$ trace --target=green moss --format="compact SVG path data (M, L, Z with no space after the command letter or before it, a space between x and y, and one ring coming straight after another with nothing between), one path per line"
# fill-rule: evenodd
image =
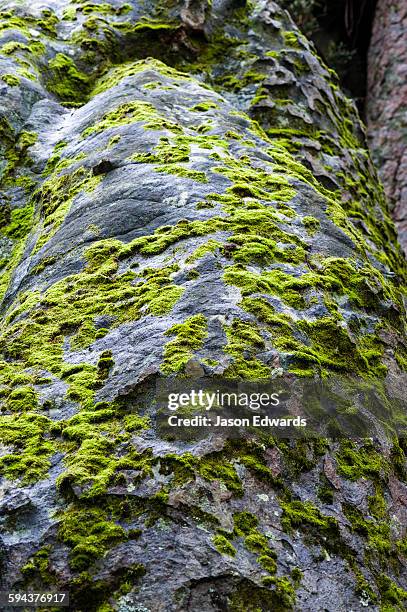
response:
M378 597L375 591L373 590L372 585L365 577L358 567L354 560L351 560L349 563L354 574L356 579L356 586L355 591L362 599L368 603L377 603Z
M406 347L402 346L404 347L399 347L395 352L395 357L397 362L399 366L403 371L407 371L407 351Z
M280 487L282 483L280 478L273 476L273 472L268 466L267 460L264 455L265 448L264 445L253 441L249 442L250 441L230 441L230 451L235 459L246 467L255 478L269 486Z
M239 141L243 140L243 137L239 134L233 130L229 130L225 132L225 137L234 140Z
M246 549L252 553L258 555L257 561L262 569L267 571L273 576L277 570L276 560L277 556L274 550L270 548L268 539L257 529L258 521L255 516L247 512L233 514L234 524L234 529L233 534L225 534L224 538L228 544L231 537L244 537L243 543Z
M304 472L308 472L317 466L321 459L329 449L329 441L322 438L315 438L310 440L300 439L289 443L283 440L278 440L276 444L279 450L283 453L286 469L291 479L296 479Z
M341 203L341 194L328 193L292 155L298 154L301 138L316 138L325 153L337 154L339 147L321 135L299 128L296 133L278 129L267 138L262 130L243 116L257 141L273 160L260 171L246 149L241 158L225 155L226 148L211 159L219 166L228 167L224 175L230 182L228 192L207 198L204 205L222 210L222 215L200 223L185 221L171 228L162 228L125 246L117 240L98 242L87 253L87 268L41 296L21 297L8 313L0 348L6 360L0 379L6 388L4 398L18 415L28 400L31 414L37 400L29 380L14 384L24 367L46 369L69 385L68 397L81 404L80 417L53 426L48 439L48 420L37 425L54 453L63 439L67 470L59 482L60 492L68 498L73 486L81 499L67 511L81 512L93 498L102 509L102 514L76 519L88 526L86 534L63 516L62 521L74 533L80 530L80 540L63 539L72 550L71 562L77 571L70 587L77 609L87 609L86 600L107 608L107 598L123 581L115 576L113 586L95 578L84 570L111 548L131 535L103 504L110 485L125 484L124 470L140 470L142 479L154 465L152 458L127 453L126 436L146 424L139 415L128 415L116 405L94 405L94 394L114 363L112 354L99 355L98 365L80 364L73 367L63 363L63 345L69 343L72 348L86 347L107 330L96 330L95 316L107 314L118 317L113 325L149 314L154 317L169 311L182 293L170 280L175 268L145 272L133 277L118 272L118 262L136 253L141 261L184 240L203 235L210 238L191 255L192 261L211 251L220 265L228 258L225 280L242 291L241 307L254 318L249 321L228 321L228 352L237 364L234 374L253 377L267 371L255 356L271 344L296 364L289 369L302 373L324 368L378 374L383 348L377 337L345 326L336 306L348 302L362 317L364 313L382 316L387 304L401 302L393 283L370 267L359 232L352 229L350 219L359 206ZM230 601L231 610L289 610L295 603L294 587L300 580L300 571L291 577L275 577L276 563L256 520L244 528L244 519L235 515L235 534L221 537L234 549L231 537L243 537L246 548L256 556L260 567L271 574L264 578L264 588L239 583ZM290 200L298 193L298 182L306 182L328 207L328 214L360 245L356 260L315 259L307 254L307 244L296 237L301 220L289 206ZM209 480L220 479L231 492L241 496L242 486L230 457L244 465L253 477L276 485L261 449L243 445L227 455L175 463L163 460L163 467L177 474L176 483L200 476ZM183 141L181 128L152 111L143 120L149 129L165 129L171 136L135 161L169 165L189 163L190 143ZM292 501L283 513L284 526L338 541L335 525L311 505L296 506ZM186 328L178 328L169 369L180 372L195 350L202 348L207 326L203 317L188 336ZM337 454L344 472L379 479L384 471L376 471L372 454L364 451L360 461L341 451ZM152 63L144 62L113 69L100 80L94 92L102 91ZM211 48L213 66L225 52L243 51L239 42L216 46L198 38L197 47ZM330 314L313 323L301 322L301 310L325 301ZM229 81L230 89L261 83L266 76L244 65L245 77ZM368 501L373 523L386 512L380 486ZM161 29L159 21L148 24L122 22L118 28L123 34ZM115 15L120 8L88 3L77 6L77 12ZM44 191L42 209L56 205L56 192L72 195L70 185L56 182L54 195ZM280 297L283 306L295 308L297 317L277 312L258 293ZM299 446L296 461L288 462L294 471L306 470L313 462ZM397 587L384 579L382 589L390 605L400 605ZM371 534L369 548L387 552L384 534L377 531ZM223 135L240 148L247 147L238 127ZM159 517L165 515L166 493L153 501ZM118 128L131 118L119 114L108 118ZM172 79L186 79L161 65L161 72ZM43 465L34 478L46 473L49 449L45 449ZM227 242L209 237L213 232L227 232ZM47 561L41 557L31 565L47 571ZM307 217L302 222L311 235L318 227L314 221L307 226ZM247 7L238 18L233 11L233 25L247 17ZM98 521L102 522L100 538L91 528ZM136 568L134 575L122 579L136 584L139 574ZM366 527L360 521L354 525L360 535ZM203 124L194 134L211 130L211 126ZM289 264L282 274L276 272L282 263ZM109 141L111 147L121 135L116 133ZM267 266L267 275L260 274L258 266ZM79 190L80 175L71 187ZM8 226L10 211L5 210L4 220ZM341 138L349 140L349 125ZM372 242L381 242L372 229ZM297 40L286 40L294 48L299 44ZM351 201L355 200L356 186L352 186ZM100 23L95 19L86 24L91 27ZM126 533L115 531L118 522ZM22 463L12 474L22 473ZM31 215L25 230L31 228Z
M221 554L234 557L236 554L236 550L234 546L222 535L217 535L212 538L212 542L213 542L216 548Z
M266 264L277 261L299 264L305 260L306 246L296 236L281 228L281 213L275 210L276 206L289 220L295 213L285 204L294 194L287 176L305 181L324 197L330 197L327 190L316 181L311 172L294 160L281 143L273 142L270 146L270 154L273 159L269 172L249 164L248 157L237 159L223 155L220 171L230 179L231 185L224 194L210 194L207 199L209 206L218 201L227 216L220 218L214 217L206 222L181 222L172 228L162 228L152 236L138 239L122 250L119 256L124 257L137 252L146 255L162 252L169 246L182 239L215 231L233 231L231 239L233 250L221 249L223 255L232 259L238 264ZM356 345L352 336L343 328L334 299L327 296L326 301L334 315L309 325L269 314L267 323L275 334L276 348L295 357L291 370L299 374L312 375L314 368L346 368L381 376L385 370L381 363L383 348L381 342L373 335L358 335ZM306 308L316 296L308 297L309 293L317 291L336 292L340 295L347 295L362 308L379 308L379 301L369 289L366 279L377 273L370 267L361 273L350 260L335 261L328 258L319 269L304 274L300 277L273 270L265 282L237 265L225 269L225 280L240 287L245 300L255 291L277 294L286 304L298 310ZM162 138L155 150L141 155L139 160L157 163L164 159L167 163L159 169L167 171L170 164L188 159L191 138L177 132L178 126L169 127L176 130L171 138ZM167 123L163 117L159 121L153 108L146 122L156 127ZM309 338L305 344L294 339L293 334L299 325L304 326L300 331ZM128 120L121 108L116 110L110 119L120 122ZM253 364L247 369L253 377L253 367L260 372L267 372L262 365ZM255 135L268 141L263 131L257 126ZM255 310L259 305L258 301L251 304L251 312L257 317L259 313ZM338 346L349 352L338 360ZM141 69L148 64L142 61L142 65L132 66L130 72ZM329 344L325 341L331 334L336 339ZM172 78L182 78L170 70ZM256 349L254 345L249 351L255 354ZM273 202L274 207L263 203ZM388 282L382 285L388 290ZM241 369L246 375L244 363ZM180 166L174 166L176 173ZM205 147L203 140L199 145Z
M237 586L236 590L230 598L230 608L231 612L257 612L265 610L273 610L273 612L286 612L293 609L295 602L295 592L289 580L285 577L279 578L269 577L263 579L264 587L259 587L251 581L243 581Z
M16 73L20 76L24 78L32 81L36 81L38 79L37 78L36 74L33 73L26 69L26 68L21 67L16 69Z
M62 53L57 53L55 57L48 64L50 72L50 76L47 85L49 90L56 95L65 106L81 104L85 102L89 91L90 83L89 76L78 70L77 66L71 58Z
M255 353L260 349L264 347L264 341L259 332L253 324L236 319L228 326L224 326L225 332L228 339L228 343L223 350L234 358L233 364L223 374L229 377L238 377L244 380L255 380L267 378L270 374L270 368L265 365L255 357Z
M10 410L16 412L23 412L34 409L37 405L37 397L35 392L33 388L29 386L21 386L14 388L8 395L6 407Z
M49 557L51 549L51 546L45 546L32 556L30 560L25 565L21 567L21 572L24 577L25 581L29 583L33 579L37 576L41 579L42 584L47 585L55 584L56 580L55 576L51 572L49 566Z
M143 19L135 23L127 21L123 22L114 22L114 27L118 30L127 34L140 33L151 33L171 30L175 30L177 28L177 24L173 22L165 22L145 17Z
M75 197L82 191L90 192L96 188L100 181L100 176L93 176L91 171L82 167L77 168L69 173L58 174L58 163L55 169L51 175L33 195L32 200L37 206L43 221L43 229L41 234L37 241L34 252L38 252L42 247L56 232L64 220L70 208Z
M164 360L161 369L164 373L168 374L182 371L186 364L193 355L193 351L202 347L205 338L207 334L207 325L206 318L201 314L188 317L184 323L176 324L166 331L164 335L177 335L175 339L166 344L164 351Z
M153 462L149 453L140 454L132 450L120 457L115 453L116 437L122 428L118 427L117 414L111 406L80 413L68 422L60 424L61 433L64 439L75 442L78 447L74 453L66 458L67 469L57 480L58 489L69 497L69 493L76 487L81 491L80 498L89 500L96 499L107 492L108 487L117 484L122 484L121 471L128 469L138 470L140 479L150 475ZM135 418L139 415L127 415L133 418L126 421L126 432L139 431L148 427L147 419ZM130 435L122 435L122 441L127 440Z
M10 223L11 215L11 208L10 204L6 199L0 206L0 228L6 226Z
M51 9L45 8L41 10L41 18L35 22L51 37L56 36L56 25L59 21L57 16Z
M98 361L97 367L98 371L98 376L99 380L103 380L107 379L109 374L109 370L114 366L114 361L112 357L112 352L109 350L102 352Z
M243 496L243 488L241 480L238 476L235 468L226 458L221 455L210 455L201 459L196 468L202 477L209 481L221 481L228 490L233 492L237 496Z
M6 55L10 55L16 52L17 51L29 51L29 47L23 43L15 41L10 41L12 42L5 43L1 48L0 52Z
M303 225L306 227L307 231L311 236L315 234L318 230L320 226L320 221L314 217L310 216L304 216L302 220Z
M23 409L23 414L16 416L3 415L0 424L0 439L5 446L10 448L10 452L3 455L0 459L0 473L5 477L11 479L21 478L23 484L28 484L46 476L48 470L50 466L50 457L54 450L54 446L47 436L51 422L46 417L30 411L30 404L24 403L24 395L16 397L9 402L18 401L18 408ZM33 398L29 395L31 403Z
M150 119L154 116L155 110L153 106L149 103L137 101L120 105L116 109L105 114L99 123L86 129L81 136L86 137L94 133L99 133L107 129L129 124L138 121L146 121Z
M210 367L215 367L220 364L218 360L210 359L201 359L202 363L209 366Z
M243 304L244 308L269 324L275 335L275 346L281 350L292 353L300 364L316 364L334 369L363 372L380 377L386 370L381 363L383 344L375 334L359 335L356 340L342 325L337 313L331 317L324 317L313 322L302 320L295 323L288 317L275 314L273 308L263 300L244 297ZM295 277L278 270L256 274L243 267L226 268L225 279L228 283L239 286L243 296L249 296L254 293L262 293L278 295L285 302L298 310L307 307L307 301L301 293L323 284L326 287L340 287L338 279L329 273L329 277L326 273L323 278L316 276L314 272ZM295 326L309 337L308 344L301 344L292 336Z
M202 102L197 104L193 106L190 110L194 112L205 112L211 109L215 109L219 108L219 105L213 101L209 100L208 101Z
M86 269L53 285L43 294L20 295L6 313L0 348L4 360L0 374L2 400L14 413L4 430L4 443L12 448L0 464L7 477L41 478L47 471L51 454L63 450L67 469L58 481L60 494L76 501L61 518L61 538L72 550L70 559L75 575L72 593L91 593L99 603L109 590L84 571L118 543L138 534L126 530L124 521L104 506L111 486L126 486L126 470L136 471L140 480L157 469L172 476L172 487L199 477L220 481L233 495L242 496L243 486L234 467L234 459L247 468L251 477L279 487L265 459L264 449L251 444L231 446L220 456L160 458L160 467L150 453L138 454L127 447L131 434L149 425L139 414L127 414L120 403L95 403L95 392L103 385L115 362L112 354L104 351L94 363L64 364L64 350L84 348L109 331L95 327L96 316L115 316L114 327L126 321L169 313L183 291L170 280L178 267L144 268L147 258L193 237L209 237L192 255L186 244L185 255L191 262L212 251L220 266L228 258L223 280L242 291L241 308L252 316L228 321L225 327L228 342L225 351L234 361L227 374L247 378L269 377L271 371L256 356L271 344L294 362L297 373L312 372L320 367L380 375L383 346L377 336L346 325L339 308L347 299L359 314L382 314L387 304L401 304L398 288L371 265L361 246L355 259L314 258L307 254L307 243L296 237L301 219L290 206L301 182L328 206L328 213L362 245L359 234L349 227L354 210L340 203L340 195L326 189L293 156L302 137L318 138L324 150L335 146L322 136L304 130L275 132L270 138L244 115L246 136L232 130L215 139L208 124L184 130L149 106L121 106L107 113L84 133L84 137L141 120L147 129L167 131L151 151L139 152L133 161L160 164L163 172L187 171L191 147L217 151L210 159L228 183L224 194L208 194L205 204L222 212L202 222L182 220L176 225L163 227L126 245L117 240L96 241L86 253ZM245 512L234 516L235 531L229 536L217 533L235 550L230 540L237 537L250 553L256 555L260 567L271 575L265 577L264 588L241 589L231 600L231 609L289 609L294 603L294 588L301 576L276 577L276 562L266 537L259 531L257 518ZM72 200L81 190L96 187L85 169L64 172L73 160L61 158L57 150L46 181L33 200L44 219L44 229L36 250L43 245L64 217ZM342 448L338 454L338 471L344 475L373 477L377 488L368 501L372 519L353 518L353 528L368 539L368 554L383 560L388 554L394 559L387 532L375 524L385 516L383 492L377 484L386 466L377 470L374 455L365 448L358 459ZM68 385L68 398L77 403L78 414L66 421L52 423L47 419L31 421L39 400L28 373L45 370ZM167 331L176 336L164 349L163 373L174 374L182 370L195 351L203 349L207 326L204 315L195 315ZM316 540L326 538L330 547L339 549L337 523L311 504L284 500L282 523L287 530L301 529ZM153 64L145 61L114 69L99 81L94 94ZM154 499L144 500L133 513L151 512L150 521L165 516L168 493L164 489ZM12 211L6 207L2 213L2 232L21 242L32 226L32 205L25 229L18 235L19 218L10 225ZM299 473L315 464L300 445L295 460L286 452L288 469ZM301 320L301 310L325 301L329 314L315 321ZM283 306L295 308L297 317L275 311L265 298L255 294L280 297ZM255 139L264 152L264 159L251 161L249 141L245 137ZM176 83L188 77L160 65L159 70ZM140 264L136 273L126 272L126 258L136 254ZM249 70L246 74L247 86L263 79L264 75ZM46 560L41 558L32 564L31 571L46 571ZM317 221L301 220L310 232L317 229ZM120 134L113 134L108 145L117 144ZM25 137L20 141L23 149L33 144ZM16 436L14 424L24 432L26 438ZM118 26L124 32L135 24ZM51 402L43 406L44 411L53 407ZM100 522L100 534L92 528ZM217 238L222 231L228 238ZM16 256L9 270L19 261ZM208 236L216 232L217 240Z
M143 88L149 90L147 89L152 89L152 90L156 89L162 85L160 81L157 81L153 82L147 83L143 85Z
M206 176L203 172L199 172L177 164L189 161L190 149L191 145L196 145L203 149L211 149L213 146L224 147L228 145L217 136L205 137L173 133L171 137L161 137L158 143L151 152L144 152L134 154L129 158L137 163L148 163L161 164L154 170L158 172L165 172L182 176L203 182L207 182ZM164 126L174 132L179 132L180 128L176 125L172 126L162 118L157 115L158 121L157 126L155 126L155 120L149 123L152 129L159 129Z
M396 605L400 611L401 610L405 609L405 603L407 600L407 591L397 586L394 581L384 574L381 574L378 579L377 582L380 592L383 604L381 609L386 612L392 610Z
M27 236L32 226L33 212L33 208L30 204L23 208L11 210L7 203L2 210L2 226L0 226L0 233L4 234L14 241L14 246L10 256L3 260L3 269L0 278L0 297L3 296L7 288L14 268L19 261L23 253Z
M385 519L386 515L387 506L382 492L380 488L376 484L376 490L374 495L368 497L368 506L370 514L376 519L379 520Z
M155 169L156 172L172 174L195 181L207 184L208 180L205 172L194 170L182 166L170 165L163 165Z
M8 30L11 31L17 31L29 39L30 33L29 29L32 27L40 29L48 36L53 37L55 36L56 32L55 26L58 21L58 19L52 11L48 9L43 9L40 16L36 17L27 13L22 16L8 12L2 12L2 21L0 25L0 31L4 32Z
M297 586L299 586L303 577L303 572L298 567L294 567L291 571L291 576L294 582Z
M173 478L172 482L176 486L182 485L193 480L194 480L199 461L195 456L188 452L181 455L170 453L166 454L162 461L162 466L161 471L165 474L172 474Z
M319 362L330 366L334 369L361 371L370 372L379 376L386 372L386 367L380 363L383 353L383 343L373 334L359 337L357 346L347 330L342 327L335 318L325 317L313 323L302 321L297 325L301 330L306 332L312 343L312 351ZM308 351L303 351L302 358L307 359ZM310 353L309 360L313 362L313 357Z
M258 523L258 519L252 514L248 512L244 511L244 512L235 513L233 516L234 526L234 531L237 536L246 536L257 529Z
M126 594L133 588L137 588L141 578L145 573L145 569L143 565L139 563L134 563L129 565L125 565L105 579L100 579L96 578L87 571L83 571L71 579L69 583L70 597L74 605L79 609L87 609L99 612L112 612L112 608L109 602L112 598L117 599Z
M407 461L406 463L407 446L404 442L403 438L399 439L397 436L393 440L393 447L392 447L389 460L395 471L400 480L407 481Z
M30 43L30 55L35 57L37 58L41 57L45 54L46 48L44 44L42 42L38 41L34 41Z
M287 261L295 263L302 261L305 255L302 241L294 235L281 230L276 212L273 208L260 205L255 202L247 203L245 207L239 197L231 196L217 197L210 195L208 199L218 200L223 204L223 208L229 213L229 217L219 224L219 229L225 229L233 232L230 241L234 246L229 256L238 263L246 263L267 264L274 261ZM226 270L226 275L230 270L231 274L235 270L231 268ZM236 273L242 268L236 268Z
M18 86L20 83L20 78L13 74L2 74L0 78L8 85L11 87Z
M366 542L365 551L365 559L367 564L377 569L377 562L384 569L388 571L390 567L398 568L399 564L397 543L392 535L390 524L381 518L365 518L362 512L357 508L349 504L343 504L343 510L345 515L351 525L352 530L364 538ZM382 507L380 510L381 517L385 515ZM379 583L376 577L376 582L379 587Z
M56 256L49 256L42 259L41 259L40 263L35 266L32 271L33 274L40 274L46 267L55 263L57 259Z
M323 503L329 504L333 504L334 494L334 490L332 485L328 479L326 478L325 474L320 474L320 484L317 491L318 497Z
M211 252L212 253L221 247L221 243L215 240L211 239L204 244L194 250L187 260L188 264L196 261L202 257L207 253Z
M54 153L56 153L64 149L68 144L68 142L66 141L61 140L57 142L54 147Z
M251 533L245 537L244 542L245 547L250 551L254 553L261 554L266 554L269 550L269 546L267 538L258 532L253 532L255 533Z
M83 151L77 155L73 157L62 157L61 150L55 147L52 155L48 158L47 163L43 172L43 176L47 177L54 173L54 175L59 174L63 170L69 168L84 159L86 159L86 155Z
M261 200L279 202L286 202L292 199L295 195L295 191L289 184L286 173L280 172L265 171L252 165L249 159L243 159L248 162L242 165L241 161L229 156L222 159L222 166L216 167L213 170L229 178L232 182L232 186L227 189L227 191L241 198L248 197L257 198Z
M303 309L306 304L300 292L308 289L312 287L314 283L314 279L312 275L305 274L299 278L286 273L279 269L258 273L247 270L246 266L232 266L225 269L224 279L228 284L232 284L239 287L243 297L248 296L254 293L263 293L280 296L289 305L298 309Z
M209 120L208 120L195 128L196 131L201 134L205 134L213 129L213 123ZM214 152L213 156L218 155L220 154L215 153ZM218 160L221 157L217 157Z
M180 80L190 80L190 76L185 73L180 72L168 66L162 62L156 59L149 58L145 60L141 60L134 62L124 63L114 67L104 75L96 82L92 92L92 96L96 95L114 87L123 79L139 73L146 69L153 69L164 76Z
M82 571L100 557L115 544L125 541L127 538L125 530L120 526L108 518L103 510L95 508L90 508L72 507L65 515L59 530L59 536L62 541L71 547L70 561L70 565L73 570Z
M100 4L89 2L84 2L78 7L77 11L87 15L88 14L98 13L104 15L117 15L117 16L125 14L132 10L131 4L126 3L120 6L115 6L111 4L107 3L100 3Z
M274 558L266 554L265 554L258 557L258 562L260 566L270 574L275 574L277 570L277 566L276 562Z
M281 519L281 524L284 530L291 533L294 529L301 528L305 531L308 537L313 537L318 539L322 537L326 538L330 540L327 545L334 547L339 537L339 531L338 524L335 518L331 516L323 515L317 507L310 502L302 502L298 501L286 502L281 500L281 507L283 511Z
M2 230L3 234L15 240L23 239L28 233L31 230L33 218L33 208L30 204L25 207L13 209L10 214L10 221Z
M187 271L187 278L190 280L194 280L198 278L199 278L200 275L198 271L194 269L192 269Z
M65 373L62 358L62 347L65 335L70 335L72 346L85 347L94 341L97 333L94 323L94 318L101 313L114 315L118 324L122 321L137 318L150 312L155 316L168 312L179 297L182 289L172 285L169 277L174 268L145 270L136 285L132 284L133 277L125 279L119 274L114 278L118 263L115 259L113 250L108 261L104 260L111 246L105 243L99 243L89 249L87 253L89 264L84 273L67 278L55 284L41 297L30 293L20 306L15 305L6 318L8 329L4 329L0 344L0 350L10 358L19 360L23 358L27 367L42 368L59 376L64 375L69 385L69 397L86 405L92 405L93 401L95 386L100 378L96 367L84 364L74 372ZM0 382L9 383L18 364L12 364L0 375ZM22 308L30 311L30 317L21 322L12 323L17 314Z
M407 536L396 542L396 546L399 553L405 557L407 553Z
M0 132L3 132L2 136L4 149L4 157L7 163L3 169L1 180L3 187L20 186L26 186L31 184L31 180L23 166L31 166L31 160L27 152L28 148L35 143L37 137L36 133L23 131L19 134L14 133L13 128L8 125L0 126Z
M265 80L267 75L265 73L261 73L254 70L248 70L243 74L238 77L233 75L227 74L221 76L216 79L217 84L226 89L230 91L236 92L246 87L255 85L261 83Z
M120 142L121 138L122 137L118 134L109 139L108 146L111 147L112 147L119 142Z
M376 480L381 478L388 470L388 465L382 454L375 449L372 442L366 441L361 447L349 440L343 440L340 445L340 449L336 454L336 460L338 472L343 476L354 481L362 477Z
M124 426L127 432L132 432L148 428L149 422L147 417L141 417L138 415L128 415L124 417Z
M24 131L20 133L17 145L20 150L25 150L36 143L38 136L35 132L30 132Z
M75 7L66 7L63 12L62 19L65 21L73 21L77 19L77 11Z

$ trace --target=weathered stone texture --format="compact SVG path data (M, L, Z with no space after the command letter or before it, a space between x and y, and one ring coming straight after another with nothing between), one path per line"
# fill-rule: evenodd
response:
M285 12L272 2L159 2L97 3L48 0L44 2L2 2L0 31L1 158L0 247L1 260L0 417L0 587L70 590L72 610L137 612L325 610L402 610L406 596L405 443L394 435L394 420L404 420L407 355L405 296L406 268L356 109ZM311 378L330 381L334 376L375 384L388 413L381 423L373 418L374 440L225 440L216 436L190 443L160 438L156 426L155 383L162 378L203 373L208 377L223 376L238 380ZM345 406L351 414L361 408L363 401L358 396Z

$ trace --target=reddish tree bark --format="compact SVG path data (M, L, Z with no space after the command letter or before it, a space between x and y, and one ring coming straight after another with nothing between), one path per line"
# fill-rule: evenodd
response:
M403 0L378 0L368 60L368 80L367 117L370 146L392 209L402 247L407 253L407 76L407 2Z

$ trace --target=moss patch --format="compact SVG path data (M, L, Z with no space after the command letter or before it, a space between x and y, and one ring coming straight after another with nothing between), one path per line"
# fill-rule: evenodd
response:
M193 355L193 351L201 348L207 333L207 325L205 317L202 315L195 315L186 319L184 323L177 324L168 329L165 335L177 335L175 339L166 344L164 352L164 361L161 369L164 373L168 374L182 371L186 364Z

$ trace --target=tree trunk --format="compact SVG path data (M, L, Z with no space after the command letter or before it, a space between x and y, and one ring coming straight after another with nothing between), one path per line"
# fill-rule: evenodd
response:
M406 594L405 539L407 489L403 441L397 441L397 418L404 420L407 357L405 295L406 268L381 187L368 154L363 129L356 110L285 11L272 2L210 2L100 4L60 2L43 11L28 3L3 2L1 35L2 133L0 404L1 410L1 589L70 591L71 610L207 611L214 610L323 610L402 609ZM204 432L197 441L164 436L158 422L156 384L194 385L197 378L219 382L263 381L292 388L298 383L327 384L332 394L360 389L339 405L342 413L366 418L373 429L368 439L349 440L344 436L287 438L261 433L233 438ZM327 409L317 409L317 420L326 423L333 396ZM373 384L375 397L366 405L365 390ZM380 417L378 403L388 411Z
M406 115L407 95L407 4L396 0L378 0L368 58L368 80L367 115L369 139L372 153L389 201L402 247L407 253L407 119Z

